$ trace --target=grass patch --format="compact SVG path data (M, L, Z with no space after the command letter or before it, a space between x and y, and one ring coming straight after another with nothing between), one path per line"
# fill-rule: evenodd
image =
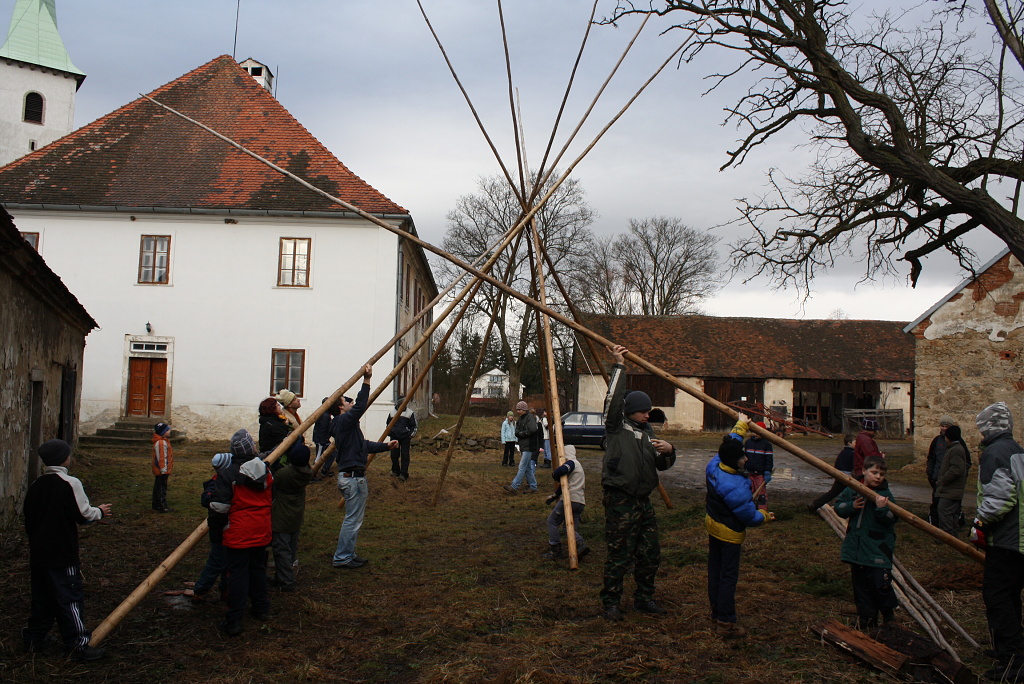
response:
M850 664L810 634L808 626L850 609L848 567L839 562L839 541L823 521L802 511L803 496L773 493L772 505L780 520L747 533L737 599L740 618L752 631L744 642L726 644L715 637L708 621L702 489L670 488L673 510L656 499L663 552L657 580L658 597L671 611L660 619L628 611L625 622L610 624L601 619L599 597L604 559L599 450L579 450L587 475L587 510L581 531L593 551L576 572L539 556L548 546L543 495L508 496L501 488L515 472L501 467L499 450L455 450L439 506L431 507L445 455L421 446L414 450L409 482L390 479L387 455L370 465L370 498L357 549L372 562L362 571L336 571L329 566L341 519L337 489L330 481L311 485L300 546L297 594L271 594L274 616L263 625L247 617L244 635L233 639L218 633L222 605L174 608L162 594L196 579L207 552L205 539L175 567L105 641L109 658L87 666L73 665L54 655L30 656L20 653L19 633L29 612L27 542L17 526L0 535L0 589L6 598L0 617L0 678L7 682L98 681L150 684L155 681L252 682L476 682L587 684L599 682L748 682L755 671L762 681L848 682L877 681L880 676ZM157 515L148 510L152 483L148 451L102 449L86 452L71 471L82 479L93 503L114 502L114 517L81 530L87 625L96 626L205 518L198 501L201 482L210 474L209 458L224 445L195 443L178 447L169 489L170 515ZM963 566L961 557L907 526L900 526L897 554L922 582L946 576L949 568ZM936 597L978 639L986 632L976 584L963 589L937 588ZM475 419L479 436L497 436L497 419ZM453 424L451 416L425 421L420 434ZM721 436L689 436L687 440L714 448ZM953 639L963 658L976 658L965 645ZM628 579L624 606L631 609L632 579ZM977 671L988 664L976 659L969 663Z

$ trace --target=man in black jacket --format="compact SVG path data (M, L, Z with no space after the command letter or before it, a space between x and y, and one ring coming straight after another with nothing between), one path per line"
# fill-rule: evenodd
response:
M408 405L398 418L391 430L389 436L391 440L398 442L398 447L391 450L391 459L392 465L391 474L401 482L405 482L408 478L410 455L411 440L417 432L418 428L415 412ZM395 405L395 409L388 415L388 423L390 424L406 397L399 397Z
M68 474L71 461L71 447L66 441L54 439L40 445L37 451L45 467L42 475L29 486L24 503L24 521L29 540L31 577L31 613L26 627L22 632L25 651L36 651L42 648L46 635L56 619L67 654L76 662L97 660L105 655L105 650L89 646L92 632L84 627L84 594L79 554L78 525L97 521L111 513L111 504L91 505L80 480Z

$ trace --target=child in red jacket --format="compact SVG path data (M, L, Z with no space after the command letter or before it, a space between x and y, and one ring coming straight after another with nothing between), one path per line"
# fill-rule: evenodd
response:
M152 471L155 477L152 495L152 507L154 511L165 513L170 511L167 502L167 493L168 479L173 467L173 452L169 437L171 426L162 422L155 425L152 440L154 452L152 463Z

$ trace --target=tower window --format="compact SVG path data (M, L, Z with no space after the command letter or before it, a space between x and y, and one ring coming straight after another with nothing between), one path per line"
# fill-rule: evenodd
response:
M24 113L23 120L26 122L42 124L43 120L44 103L42 95L36 92L30 92L26 94L24 104Z
M254 76L262 76L263 74L263 68L261 67L253 66L255 67L251 67L251 75Z

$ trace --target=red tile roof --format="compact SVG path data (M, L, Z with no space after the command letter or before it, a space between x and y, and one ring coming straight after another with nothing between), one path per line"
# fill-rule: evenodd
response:
M0 169L1 201L12 203L102 206L303 211L346 211L206 132L141 97L115 111L49 145ZM151 97L197 120L335 196L371 213L409 214L349 170L229 56L221 56L150 93Z
M915 338L901 330L907 323L866 320L803 320L699 316L663 317L627 316L596 316L585 318L583 324L613 342L624 345L632 352L675 376L711 378L781 378L839 380L914 381ZM589 367L577 353L577 372L598 372L588 351ZM605 353L597 362L607 364L609 360ZM630 372L641 372L633 367Z

